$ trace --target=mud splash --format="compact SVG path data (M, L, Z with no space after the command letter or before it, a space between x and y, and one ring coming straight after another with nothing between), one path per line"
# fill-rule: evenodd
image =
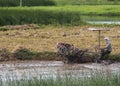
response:
M36 77L40 78L51 77L57 78L55 77L60 76L64 77L66 75L71 75L71 74L76 77L83 77L87 76L90 77L91 75L92 74L96 72L97 71L99 71L103 73L107 73L110 72L115 73L119 73L120 69L120 63L116 63L109 65L100 64L96 63L79 64L64 64L63 62L59 61L22 61L18 62L12 62L0 63L0 75L1 79L6 80L6 77L12 79L16 79L29 78Z

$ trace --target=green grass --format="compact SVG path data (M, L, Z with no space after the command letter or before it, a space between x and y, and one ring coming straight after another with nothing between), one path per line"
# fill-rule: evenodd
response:
M15 8L0 8L0 25L31 24L31 23L35 23L35 24L44 24L44 25L53 24L53 25L56 24L57 25L57 24L60 24L60 25L67 25L67 24L71 24L71 25L78 25L79 23L83 23L81 21L79 13L76 13L76 12L64 11L64 10L57 10L56 8L53 8L53 10L49 9L49 7L34 7L32 8L32 7L29 8L29 7L22 7L21 9L20 7L15 7ZM54 9L56 9L55 11ZM8 14L9 14L9 15Z
M0 0L0 7L10 7L21 6L19 5L24 6L43 6L56 5L54 4L56 3L51 0L21 0L22 1L20 4L20 0L4 0Z
M55 1L57 5L111 5L109 4L113 5L116 4L120 4L120 1L118 0L52 0Z
M22 0L22 6L42 6L57 5L116 5L120 4L120 0ZM20 6L20 0L0 0L0 5L1 7L8 6L8 7L13 6Z
M65 77L63 78L58 75L58 77L54 78L55 77L48 78L50 77L42 79L41 77L39 78L34 77L30 79L25 78L20 80L12 80L8 78L7 79L6 81L2 82L1 78L0 81L0 86L120 86L120 75L118 74L114 75L116 74L111 74L110 76L109 72L107 75L105 75L101 73L96 73L98 74L93 75L90 77L87 76L85 77L78 78L78 76L73 77L70 75L63 76Z
M91 16L108 16L112 17L113 16L118 16L119 18L120 14L120 8L119 10L120 6L118 5L101 5L95 6L97 5L92 6L88 5L82 5L80 6L51 6L53 7L49 6L45 7L46 6L36 7L9 7L11 8L3 7L5 8L1 7L0 10L0 25L7 25L24 24L29 24L33 23L38 24L42 24L49 25L47 24L58 25L79 25L84 24L84 23L80 17L80 16L84 15Z

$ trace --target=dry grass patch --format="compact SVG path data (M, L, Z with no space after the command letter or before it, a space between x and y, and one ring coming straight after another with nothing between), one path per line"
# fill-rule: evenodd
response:
M56 44L59 42L64 42L72 44L77 47L80 48L90 48L90 49L94 46L98 44L98 33L96 32L89 31L86 29L90 27L89 26L85 26L79 27L81 26L71 27L55 27L49 26L51 27L46 27L43 29L35 29L21 30L17 30L1 31L0 34L0 42L1 40L0 47L8 48L7 49L11 51L12 51L16 45L23 45L28 49L40 52L50 51L51 52L56 52ZM105 46L104 39L105 36L109 36L111 40L113 46L113 50L112 54L119 54L120 50L120 44L119 46L120 40L119 33L120 35L119 27L112 27L112 30L107 32L102 32L101 41L101 46L103 47Z

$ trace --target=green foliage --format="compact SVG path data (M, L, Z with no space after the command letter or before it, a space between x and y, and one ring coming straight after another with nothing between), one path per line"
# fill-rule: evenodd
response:
M39 52L33 51L29 49L23 47L20 47L16 48L13 52L13 57L19 60L57 60L60 58L56 58L57 56L55 52L47 52L49 51Z
M28 49L24 48L20 48L22 49L17 49L14 53L14 57L21 60L26 60L33 59L35 57L36 53L37 52L33 52Z
M51 0L23 0L23 6L43 6L56 5L54 4L56 3Z
M120 15L120 11L119 8L120 6L118 5L102 5L102 6L100 5L96 6L86 5L82 5L80 6L51 6L53 7L49 6L35 7L17 7L13 8L13 7L8 8L6 7L7 8L2 8L1 6L0 11L0 25L8 25L25 24L29 24L33 23L43 25L50 25L48 24L57 25L79 25L84 24L84 23L80 17L84 15L89 16L118 16L117 19Z
M120 62L120 54L112 54L114 55L110 55L108 59Z
M19 0L0 0L0 5L1 7L6 6L19 6Z
M22 1L21 5L24 6L42 6L55 5L55 4L56 3L51 0L21 0ZM0 0L0 5L1 7L8 6L8 7L13 6L11 7L16 6L20 6L20 0L4 0Z
M52 0L56 2L56 5L107 5L120 4L120 0Z
M53 11L48 9L50 8L46 9L41 9L29 8L25 7L27 8L10 8L0 9L0 25L9 25L24 24L29 24L33 23L38 24L42 24L46 25L50 24L54 24L67 25L65 24L77 25L81 23L82 23L80 18L80 14L75 12L63 11L61 10L57 11L58 10Z
M57 5L110 5L110 4L112 5L116 4L120 4L120 0L21 0L22 2L22 4L21 2L22 6L42 6ZM6 6L20 6L20 0L0 0L0 5L1 7Z

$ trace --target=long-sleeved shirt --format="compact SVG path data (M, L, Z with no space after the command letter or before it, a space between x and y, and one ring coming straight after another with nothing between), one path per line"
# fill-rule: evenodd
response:
M106 48L108 51L112 51L112 44L110 43L109 42L106 46Z

